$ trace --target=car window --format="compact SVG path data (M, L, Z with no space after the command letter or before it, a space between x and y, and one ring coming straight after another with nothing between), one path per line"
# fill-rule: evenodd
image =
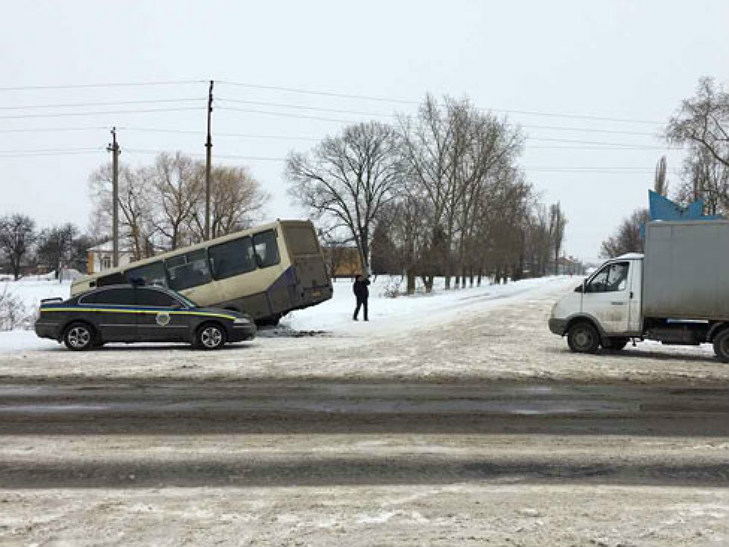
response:
M620 262L606 265L593 277L587 285L586 292L615 292L624 291L627 287L627 283L629 267L629 262Z
M206 255L206 249L201 249L168 259L165 263L169 281L169 287L174 290L178 291L208 283L211 279L211 275Z
M132 283L139 279L143 280L145 285L150 285L167 286L165 270L163 263L161 261L128 270L125 273L128 282Z
M279 263L279 253L276 239L276 235L273 229L253 235L253 238L256 260L259 267L263 268L271 266Z
M79 299L79 304L98 304L119 305L134 306L134 293L132 288L116 288L114 289L109 289L96 291L84 296Z
M245 237L210 247L209 246L208 253L214 279L223 279L244 273L252 271L256 268L252 241L250 237Z
M179 301L170 295L162 291L149 288L136 288L136 304L140 306L161 307L179 307L180 305Z

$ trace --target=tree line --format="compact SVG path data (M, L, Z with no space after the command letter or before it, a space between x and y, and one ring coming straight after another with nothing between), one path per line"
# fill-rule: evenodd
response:
M562 251L566 219L560 204L542 205L518 163L525 141L519 127L476 108L469 100L427 96L414 116L398 116L396 123L367 122L347 126L337 135L325 138L308 153L292 152L287 159L286 172L292 197L307 208L320 226L322 238L330 245L354 244L364 270L379 273L405 273L408 292L414 292L416 278L421 277L427 292L432 290L434 276L445 276L446 288L481 282L482 277L519 279L525 275L540 276L555 270Z
M28 268L36 271L40 264L49 271L58 273L63 269L73 268L83 272L86 266L88 249L97 242L94 238L84 233L72 223L61 224L37 230L35 221L27 215L16 213L0 217L0 260L5 263L6 268L13 276L15 280L19 279Z
M729 216L729 90L724 89L711 78L705 76L699 80L695 95L682 101L676 112L669 120L664 132L664 138L667 143L686 146L686 155L679 170L677 185L672 191L669 187L665 156L658 161L653 184L655 191L683 205L702 199L704 204L703 214ZM612 235L601 244L601 256L614 257L629 252L643 252L643 241L640 235L640 226L649 220L648 208L638 208L624 219Z
M160 153L152 165L124 166L119 170L119 221L121 242L135 260L151 256L161 250L170 250L200 242L204 239L205 215L205 164L181 153ZM269 196L245 167L214 165L211 170L211 205L210 236L214 238L249 227L258 219ZM97 169L90 177L90 187L93 206L92 225L95 232L111 234L112 192L112 173L110 165L106 164Z
M200 242L204 237L205 191L204 164L178 152L159 154L151 165L122 166L119 172L119 205L120 249L129 254L132 260L138 260L160 252ZM92 216L89 230L86 234L71 222L38 230L35 221L29 216L18 213L0 217L0 264L17 279L27 270L45 269L58 272L66 268L74 268L85 274L89 249L111 238L112 200L112 173L110 165L104 164L92 173L88 180L92 203ZM246 228L258 220L269 195L262 190L258 181L243 167L216 165L211 169L211 237L217 237Z

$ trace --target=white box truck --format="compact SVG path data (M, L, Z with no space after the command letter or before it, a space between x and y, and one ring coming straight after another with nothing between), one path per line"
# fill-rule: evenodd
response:
M627 254L607 261L572 292L560 299L553 307L549 321L549 328L555 334L566 336L570 349L575 352L594 353L600 347L610 350L620 350L631 340L656 340L666 344L693 345L712 342L717 358L729 363L729 220L692 221L656 221L646 224L645 254Z

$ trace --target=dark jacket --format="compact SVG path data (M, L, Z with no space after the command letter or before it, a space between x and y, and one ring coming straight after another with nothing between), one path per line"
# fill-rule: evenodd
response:
M369 294L368 285L370 285L370 281L366 278L362 278L356 280L353 285L353 291L356 297L360 299L364 299L368 298Z

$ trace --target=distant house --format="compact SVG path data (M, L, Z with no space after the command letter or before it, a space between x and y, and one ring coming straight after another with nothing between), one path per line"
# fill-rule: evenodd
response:
M113 268L113 242L109 240L88 249L87 273L92 274L101 272ZM128 264L133 261L133 254L130 248L126 247L120 247L119 252L119 266Z

